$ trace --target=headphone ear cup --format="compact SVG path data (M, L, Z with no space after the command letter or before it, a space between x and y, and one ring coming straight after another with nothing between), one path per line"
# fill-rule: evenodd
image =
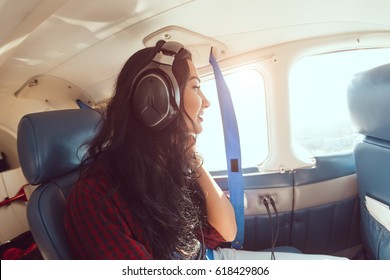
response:
M133 103L133 109L136 116L145 126L153 130L161 130L166 126L177 116L180 106L180 90L172 70L173 63L176 56L184 46L176 42L171 42L159 41L156 46L156 54L150 63L141 70L134 80L134 84L131 85L130 92Z
M160 130L166 126L176 115L178 110L171 104L172 97L174 96L172 86L166 79L166 78L157 73L152 72L142 76L136 87L133 98L133 107L136 117L146 126L154 130Z

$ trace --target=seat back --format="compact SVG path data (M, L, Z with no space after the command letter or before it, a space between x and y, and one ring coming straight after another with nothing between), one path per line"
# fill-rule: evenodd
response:
M44 259L73 259L68 246L63 221L65 210L66 200L75 182L79 176L79 165L87 149L85 145L97 132L101 117L99 113L91 109L72 109L68 110L51 111L29 114L23 117L19 123L17 135L17 145L19 158L22 171L28 182L33 185L39 185L32 194L27 206L27 218L34 239Z
M390 259L390 212L389 208L390 204L390 64L387 64L355 75L350 84L348 90L348 103L352 121L357 131L361 136L354 148L354 153L361 208L361 216L363 240L364 245L368 252L370 258L377 259Z

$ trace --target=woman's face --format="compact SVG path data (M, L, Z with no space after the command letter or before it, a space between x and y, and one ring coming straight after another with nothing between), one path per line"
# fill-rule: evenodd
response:
M203 120L202 116L204 112L204 109L210 106L209 102L204 95L200 88L200 80L196 69L192 61L187 60L189 67L189 77L184 88L183 97L183 102L184 108L188 115L187 117L185 114L185 120L188 127L191 132L198 134L202 132L202 124Z

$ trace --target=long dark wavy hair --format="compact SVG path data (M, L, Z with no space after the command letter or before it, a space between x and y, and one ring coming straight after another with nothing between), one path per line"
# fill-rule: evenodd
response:
M114 95L110 100L103 112L103 121L100 132L89 144L88 156L83 160L84 174L93 171L97 164L106 169L114 186L127 201L129 206L137 219L152 250L153 258L158 259L170 259L175 258L192 259L201 254L202 228L206 223L205 199L196 181L199 174L200 156L194 152L195 139L185 122L186 113L181 100L180 105L180 112L170 124L160 131L156 132L147 128L138 121L134 114L130 96L131 85L136 76L152 59L159 50L164 42L158 42L156 47L146 48L137 52L128 59L118 76ZM189 76L188 60L192 60L190 51L183 49L174 57L173 72L179 86L181 98Z

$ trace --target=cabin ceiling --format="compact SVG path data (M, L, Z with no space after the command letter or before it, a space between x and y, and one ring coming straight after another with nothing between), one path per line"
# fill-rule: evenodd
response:
M330 0L324 1L302 0L287 1L283 0L166 0L162 1L148 0L0 0L0 94L13 94L29 79L34 76L45 74L61 77L79 86L97 102L105 100L111 93L114 79L123 64L132 53L159 38L169 37L169 40L178 40L196 51L198 45L218 46L220 59L271 46L308 38L348 33L390 31L390 0ZM153 33L151 41L144 40ZM162 33L154 33L164 28ZM205 60L200 56L199 61Z

